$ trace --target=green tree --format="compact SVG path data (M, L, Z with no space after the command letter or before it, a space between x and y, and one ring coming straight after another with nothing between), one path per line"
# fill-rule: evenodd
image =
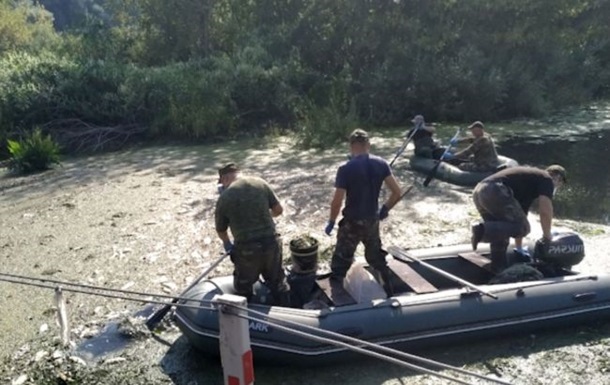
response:
M58 41L58 37L54 31L52 25L52 15L44 10L44 8L34 5L29 1L23 0L19 1L5 0L0 0L0 54L10 51L20 50L37 51L55 46Z

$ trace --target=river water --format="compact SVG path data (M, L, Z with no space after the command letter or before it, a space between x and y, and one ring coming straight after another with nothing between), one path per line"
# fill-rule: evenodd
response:
M592 116L590 122L571 123L567 120L562 121L565 130L562 130L562 124L556 124L553 132L537 127L521 132L517 135L505 133L505 137L499 141L499 152L517 160L520 164L542 167L552 164L560 164L566 168L568 175L568 184L557 193L554 199L555 217L606 224L610 223L610 107L589 111ZM574 127L580 127L581 132L575 131Z
M554 199L555 217L610 225L610 100L580 108L574 108L552 116L543 120L516 120L508 122L486 124L486 130L494 137L499 153L517 160L522 165L528 165L543 168L551 164L559 164L565 167L568 173L568 184L559 190ZM439 134L445 144L454 133L457 125L442 125Z

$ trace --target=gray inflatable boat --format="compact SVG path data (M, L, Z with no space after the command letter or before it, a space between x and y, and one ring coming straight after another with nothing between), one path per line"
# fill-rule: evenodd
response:
M461 343L502 334L517 334L607 318L610 314L610 276L603 274L580 274L570 269L584 258L584 246L579 236L570 232L556 236L544 261L534 258L532 262L515 264L500 274L493 274L484 247L477 253L471 251L469 245L410 250L389 246L387 259L392 272L389 284L393 289L390 296L366 264L357 260L343 283L337 283L326 274L289 274L295 308L268 305L271 295L263 283L257 283L249 308L266 315L249 323L254 360L276 364L311 365L348 359L356 354L342 347L293 335L267 324L265 320L276 322L284 320L342 334L385 346L411 352L442 344ZM218 309L209 302L217 294L232 293L232 276L207 279L182 295L191 304L200 304L201 308L177 306L173 319L190 342L205 354L219 356L218 335Z
M465 171L460 169L455 165L445 162L441 162L434 177L437 179L453 184L461 186L474 186L483 179L488 176L493 174L496 171L484 172ZM432 171L438 161L433 159L416 156L412 155L409 159L409 167L413 170L428 174ZM518 162L514 159L499 155L498 157L500 164L498 170L508 167L518 166Z

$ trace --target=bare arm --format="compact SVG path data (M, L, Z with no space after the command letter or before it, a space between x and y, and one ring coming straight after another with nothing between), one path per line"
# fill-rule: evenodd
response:
M343 205L343 201L346 194L346 190L341 188L336 188L331 202L330 213L329 220L335 222L338 216Z
M224 242L222 243L230 241L227 231L217 231L219 238Z
M279 202L272 206L270 210L272 217L276 217L280 216L283 212L283 207Z
M548 196L541 195L538 199L538 206L541 226L544 239L552 240L551 229L553 214L553 208L552 201Z
M388 199L384 204L389 209L393 208L396 204L401 198L401 189L394 175L391 174L384 179L385 185L390 189L391 193L390 197Z

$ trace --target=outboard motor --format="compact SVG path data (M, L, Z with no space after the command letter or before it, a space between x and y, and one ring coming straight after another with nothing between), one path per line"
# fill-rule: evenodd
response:
M569 268L579 263L584 259L585 253L584 245L583 241L578 234L571 232L560 233L554 234L547 253L544 255L537 255L540 253L536 249L533 257L547 263L560 267Z

